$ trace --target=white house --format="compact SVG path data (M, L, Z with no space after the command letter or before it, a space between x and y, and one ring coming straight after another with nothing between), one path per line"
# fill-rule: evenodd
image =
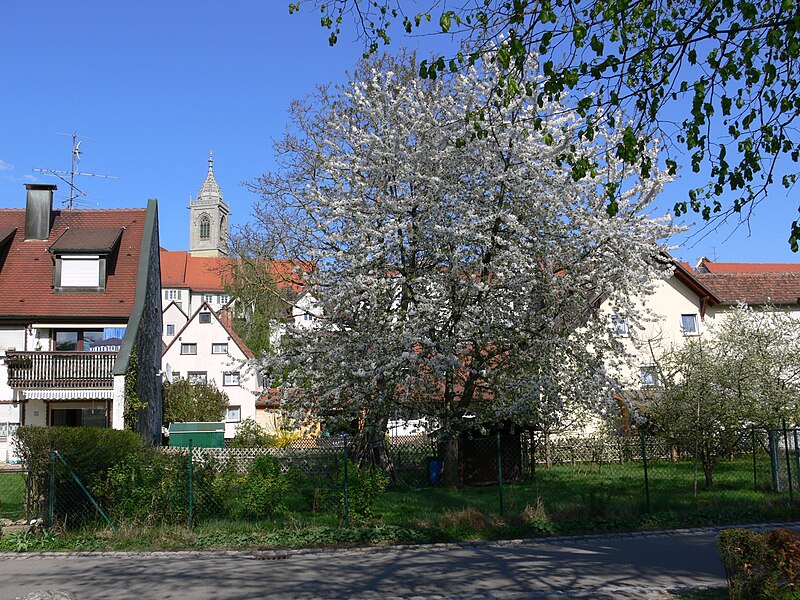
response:
M162 355L162 368L168 382L181 379L212 384L228 395L229 404L225 417L225 438L233 438L237 424L244 419L256 417L256 401L261 394L261 388L257 374L247 361L253 358L253 354L232 329L226 310L219 314L207 303L203 303L171 338ZM166 310L176 310L172 304Z
M0 462L12 460L13 432L19 424L124 428L125 387L132 351L137 353L139 365L135 373L138 396L147 403L136 428L154 444L160 441L161 411L160 369L161 339L157 202L149 200L147 208L114 210L53 210L53 185L27 184L26 209L0 209L0 416Z

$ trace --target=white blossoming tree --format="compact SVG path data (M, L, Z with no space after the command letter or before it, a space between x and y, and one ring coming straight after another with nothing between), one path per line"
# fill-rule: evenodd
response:
M531 97L494 97L492 68L466 70L432 80L418 79L412 56L374 58L361 64L346 86L322 89L306 100L292 104L290 131L275 145L281 168L251 184L260 195L251 224L241 232L243 239L280 242L279 254L317 264L309 288L324 314L312 328L289 328L282 351L262 359L262 366L287 390L286 404L314 415L334 415L362 423L358 456L372 456L389 468L380 444L389 417L423 413L438 419L447 464L456 464L457 434L468 413L484 420L534 422L578 410L603 408L614 385L603 369L614 347L608 324L599 317L599 300L604 298L633 319L638 311L627 296L645 291L665 270L654 258L672 227L666 219L653 219L645 211L667 177L655 168L646 180L639 177L641 164L626 164L615 156L617 138L587 141L596 154L597 172L576 180L572 169L557 160L580 121L558 104L537 105ZM607 196L599 180L618 188L619 212L611 218L606 211ZM478 114L483 121L477 129L466 117ZM656 162L655 150L650 147L648 159ZM446 469L452 482L457 470Z

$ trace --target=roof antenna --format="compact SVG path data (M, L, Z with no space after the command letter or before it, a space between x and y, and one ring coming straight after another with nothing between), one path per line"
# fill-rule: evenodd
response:
M82 141L77 140L78 136L76 131L71 134L58 134L61 135L71 135L72 139L71 167L69 171L38 168L34 167L33 171L59 178L69 186L69 199L63 202L68 209L73 209L76 201L87 194L75 186L74 179L76 175L112 179L117 179L116 176L84 172L76 170L82 154L80 148Z

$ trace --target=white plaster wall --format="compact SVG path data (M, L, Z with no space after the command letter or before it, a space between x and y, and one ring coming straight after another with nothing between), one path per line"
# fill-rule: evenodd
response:
M175 329L175 334L177 335L187 322L188 318L186 314L174 304L171 303L162 313L162 340L165 345L169 345L175 336L168 336L166 333L168 324L174 325Z
M19 351L24 350L25 340L25 329L21 326L16 327L0 327L0 363L3 367L0 367L0 401L9 401L14 399L14 392L8 385L8 380L7 369L5 363L6 349L13 348Z
M255 401L259 389L255 371L246 364L246 357L219 321L212 314L210 323L200 323L197 316L167 350L162 357L162 369L166 372L179 372L182 378L187 378L187 372L207 372L207 381L226 393L229 399L229 406L241 406L241 419L256 418ZM223 386L223 372L240 371L240 384L236 386ZM197 355L181 355L181 346L185 343L197 343ZM212 354L212 343L228 343L228 354ZM225 438L234 437L237 422L226 423Z
M627 386L639 387L641 366L654 365L654 356L658 356L673 346L680 344L687 338L682 329L681 316L685 314L697 314L699 332L701 335L714 317L709 313L702 318L700 308L700 299L674 276L668 279L656 282L654 294L646 297L641 297L637 300L648 309L650 315L647 321L640 324L640 328L629 322L629 336L617 338L631 356L621 365L609 367L612 374ZM611 326L611 308L606 304L600 309L608 318Z

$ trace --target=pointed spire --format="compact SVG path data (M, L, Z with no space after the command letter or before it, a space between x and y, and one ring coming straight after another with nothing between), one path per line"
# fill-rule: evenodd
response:
M221 190L215 179L213 171L213 150L210 149L208 161L208 172L206 178L199 191L195 202L200 203L210 203L223 202Z

